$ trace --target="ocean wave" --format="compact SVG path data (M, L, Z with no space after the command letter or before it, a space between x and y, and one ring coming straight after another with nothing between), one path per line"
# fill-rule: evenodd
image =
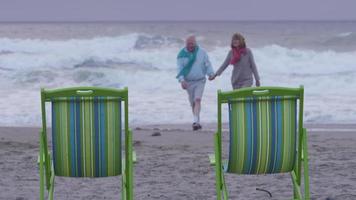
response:
M342 46L346 47L348 46L355 47L356 45L356 33L352 32L343 32L345 33L340 33L335 36L332 37L320 42L323 46L328 47L333 47Z
M165 48L168 46L176 46L184 44L184 42L182 39L173 37L167 37L160 35L156 35L152 36L148 35L138 35L137 39L134 46L135 49L140 49L159 48L163 47Z
M116 68L128 70L144 70L148 71L155 70L160 70L156 67L152 66L152 64L143 62L127 61L124 60L122 61L118 59L116 60L104 60L106 61L97 60L94 58L89 58L85 60L82 63L76 64L72 67L77 68L110 68L114 69Z
M328 74L346 72L355 70L356 56L356 51L346 52L337 52L328 50L326 51L318 51L312 50L294 49L288 48L276 45L271 45L260 48L253 49L256 59L261 64L265 67L270 69L265 71L268 73L276 73L291 74L289 73L298 74L303 74L307 73L311 74L330 73Z
M130 34L122 36L76 40L54 41L33 39L35 40L28 40L0 38L0 52L11 52L11 54L3 54L2 58L0 61L0 66L4 68L22 70L26 68L55 68L59 69L66 68L89 67L95 67L99 64L108 67L115 65L123 66L126 65L138 65L142 67L146 67L151 69L158 68L164 68L161 61L158 65L151 65L151 60L164 60L167 54L174 54L173 51L163 52L161 48L170 49L178 48L172 44L179 44L179 39L159 36L150 36L139 34ZM149 50L146 48L152 48Z
M353 34L355 33L352 32L345 32L337 34L337 37L348 37L352 35Z
M145 71L155 73L158 71L167 71L171 73L175 73L176 67L176 55L180 48L176 46L168 46L157 49L135 49L136 43L142 35L138 34L129 34L131 35L109 38L96 38L88 40L56 41L45 41L37 40L29 43L28 39L24 41L14 40L17 46L13 44L12 54L3 55L0 61L0 73L11 71L7 76L10 82L12 82L31 83L35 81L47 83L49 80L46 73L40 73L36 74L35 72L49 71L63 72L64 76L68 76L68 79L74 79L69 74L80 69L90 69L94 71L103 71L105 77L113 73ZM273 44L258 48L252 48L257 64L261 70L261 74L271 76L275 75L289 77L323 77L321 76L341 78L349 76L355 72L356 52L319 51L302 49L293 49ZM208 52L214 67L219 66L225 58L228 51L226 47L216 47ZM0 40L0 48L7 49L12 45L1 45L1 38ZM33 49L31 53L24 54L23 52L30 52L27 45L31 45ZM20 76L25 76L29 77L18 82ZM19 48L24 44L24 48Z
M1 52L0 50L0 56L3 55L11 54L14 53L14 52L6 50L2 50Z
M1 70L4 71L12 71L14 70L9 68L3 67L0 66L0 72Z
M39 88L43 87L50 88L76 86L99 86L120 88L125 86L129 87L133 114L132 122L140 124L145 123L183 123L190 122L191 116L185 92L181 90L175 77L176 73L176 56L183 43L180 39L152 35L138 34L122 35L124 36L74 40L56 41L42 40L0 39L0 52L9 52L1 55L0 64L0 88L3 94L10 94L0 99L1 117L2 121L0 125L12 125L16 122L21 125L39 125ZM252 49L263 85L296 87L300 85L305 85L306 101L306 121L319 123L324 121L339 122L351 121L356 118L356 108L351 108L352 102L356 101L356 52L339 52L327 50L321 51L289 48L273 44ZM228 68L224 73L213 82L208 82L205 91L203 114L205 121L213 122L216 115L216 89L231 90L230 79L232 66ZM220 66L229 51L228 47L216 46L207 50L215 71ZM14 102L13 106L8 106L7 102ZM152 116L158 110L165 110ZM17 91L12 94L8 91ZM200 45L204 48L204 42Z

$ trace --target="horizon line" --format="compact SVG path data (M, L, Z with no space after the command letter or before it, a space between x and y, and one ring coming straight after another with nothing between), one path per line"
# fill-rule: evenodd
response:
M251 20L248 19L244 20L201 20L197 19L199 20L62 20L64 21L58 20L22 20L8 20L4 21L0 20L0 23L140 23L161 22L178 22L176 23L183 22L236 22L356 22L356 19L281 19L275 20L271 19L267 20L259 20L255 19Z

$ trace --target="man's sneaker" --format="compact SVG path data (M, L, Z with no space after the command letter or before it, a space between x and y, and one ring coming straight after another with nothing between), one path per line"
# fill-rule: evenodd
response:
M193 123L192 128L193 126L193 131L195 131L203 128L202 127L199 123Z
M200 125L197 123L193 123L192 125L193 131L194 131L198 130Z
M202 127L198 122L198 126L197 124L198 128L198 130L203 128Z

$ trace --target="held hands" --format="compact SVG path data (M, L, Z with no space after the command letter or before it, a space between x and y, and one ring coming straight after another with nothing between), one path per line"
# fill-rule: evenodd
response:
M217 75L215 74L211 76L209 76L208 80L212 81L213 80L215 79Z
M188 83L187 82L183 80L182 82L181 80L181 86L183 90L184 88L184 90L188 88Z
M184 81L179 82L181 83L182 90L183 88L184 90L188 88L188 83L187 82L183 80ZM213 75L208 77L208 80L212 81L213 80L216 78L217 74L213 74ZM257 85L257 82L256 83Z

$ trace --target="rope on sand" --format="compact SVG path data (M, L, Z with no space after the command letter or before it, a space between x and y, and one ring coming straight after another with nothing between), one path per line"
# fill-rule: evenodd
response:
M268 191L264 189L258 188L255 189L258 191L262 191L268 193L271 198L272 196L271 192Z

